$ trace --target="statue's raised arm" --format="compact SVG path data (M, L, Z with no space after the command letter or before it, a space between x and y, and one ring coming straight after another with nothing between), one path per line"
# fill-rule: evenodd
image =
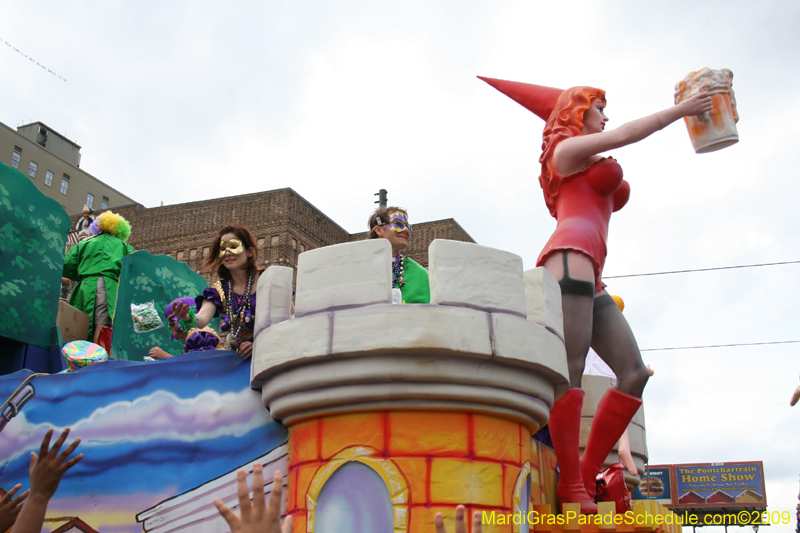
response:
M565 138L555 148L553 156L553 168L565 175L572 174L591 164L591 158L602 153L638 142L685 116L694 116L712 110L711 96L701 93L693 96L671 107L639 119L626 123L615 129L605 131L605 126L608 121L605 112L606 103L604 98L594 98L584 113L581 134ZM564 92L565 94L578 89L592 89L577 87Z

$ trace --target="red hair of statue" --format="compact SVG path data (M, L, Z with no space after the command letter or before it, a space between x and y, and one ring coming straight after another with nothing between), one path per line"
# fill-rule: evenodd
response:
M570 137L582 135L584 113L592 106L592 101L599 99L605 104L605 91L590 87L580 86L568 89L562 92L557 101L553 111L547 120L543 133L542 154L539 160L541 164L541 173L539 180L544 193L545 200L552 216L556 217L555 208L555 203L563 177L559 176L552 171L551 162L554 151L559 142Z

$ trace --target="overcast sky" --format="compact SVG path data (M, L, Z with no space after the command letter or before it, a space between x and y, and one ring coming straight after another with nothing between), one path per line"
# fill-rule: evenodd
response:
M717 153L694 155L685 126L679 122L639 143L613 152L632 187L630 203L612 218L606 276L799 260L798 239L800 80L796 57L800 46L800 3L794 1L654 2L422 1L160 2L52 2L12 0L3 3L0 38L49 69L50 74L0 41L0 120L12 127L39 119L82 146L82 168L148 207L291 187L351 233L362 231L376 191L387 188L391 203L407 207L414 222L454 217L478 243L518 253L530 269L555 224L545 207L538 181L542 121L474 76L479 75L553 86L593 85L607 90L609 129L672 105L674 83L701 67L732 69L738 106L740 143ZM800 374L800 343L747 347L643 352L656 373L645 392L648 440L652 464L764 460L770 510L794 511L800 470L800 408L787 406ZM642 348L653 348L798 340L800 264L609 280L609 291L626 299L626 315ZM793 531L791 526L778 526L772 533Z

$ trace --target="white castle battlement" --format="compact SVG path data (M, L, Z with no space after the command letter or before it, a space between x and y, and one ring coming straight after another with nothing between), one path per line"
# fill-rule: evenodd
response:
M290 314L292 294L292 270L286 267L270 266L259 279L251 381L254 388L261 388L263 400L273 417L288 425L319 416L345 413L393 410L448 410L490 413L520 421L534 433L547 421L554 400L566 392L568 385L560 289L552 275L541 267L523 272L521 258L515 254L475 244L435 239L429 249L431 304L392 304L392 259L389 241L377 239L330 246L306 252L299 256L294 318Z

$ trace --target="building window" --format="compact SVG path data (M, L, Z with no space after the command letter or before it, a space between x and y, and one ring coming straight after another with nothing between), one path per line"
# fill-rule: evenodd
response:
M93 207L94 197L90 192L87 196L86 204L91 210Z
M103 195L101 205L101 209L106 209L108 208L109 198L104 196Z
M62 194L66 195L68 190L69 183L69 179L67 178L62 178L61 186L60 190Z
M15 168L19 168L20 160L20 153L13 151L12 156L11 165Z
M29 170L28 172L29 176L35 178L38 166L35 162L31 161L29 165Z
M45 184L48 186L52 186L52 183L54 175L53 172L49 171L46 171Z

